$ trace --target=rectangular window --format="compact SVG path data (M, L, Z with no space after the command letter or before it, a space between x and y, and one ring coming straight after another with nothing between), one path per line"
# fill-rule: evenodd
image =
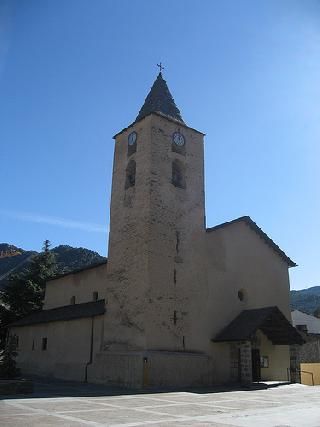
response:
M269 360L268 356L261 356L260 362L261 368L268 368L269 366Z
M35 342L33 339L32 344L32 351L36 350L35 349Z
M72 296L70 300L70 305L74 305L75 303L75 296Z
M45 337L43 338L42 339L42 351L46 351L47 349L47 338Z
M94 291L96 292L93 292L93 301L97 301L98 299L98 292Z

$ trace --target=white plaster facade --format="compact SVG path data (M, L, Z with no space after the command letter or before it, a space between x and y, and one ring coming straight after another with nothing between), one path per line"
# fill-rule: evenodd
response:
M241 379L240 370L243 364L249 383L252 378L250 357L244 361L235 360L239 354L250 353L251 343L218 343L213 341L216 335L244 310L277 306L290 322L288 267L295 265L247 216L211 229L206 229L204 197L204 167L203 134L187 126L181 121L157 111L152 111L115 136L115 151L113 173L108 263L49 281L47 285L44 310L50 310L68 305L74 295L76 305L92 301L94 292L105 301L105 314L96 316L12 327L11 333L19 336L19 362L24 371L58 377L122 385L129 387L206 385L233 382ZM252 338L256 345L258 336L263 355L269 357L269 367L262 370L262 379L286 379L290 361L288 345L274 345L258 330ZM181 187L173 185L172 171L175 160L180 167L184 182ZM184 136L186 145L180 151L175 149L173 138L175 131ZM134 184L127 187L128 164L135 162ZM128 136L136 131L135 152L128 149ZM48 341L47 350L41 350L40 341L45 336Z

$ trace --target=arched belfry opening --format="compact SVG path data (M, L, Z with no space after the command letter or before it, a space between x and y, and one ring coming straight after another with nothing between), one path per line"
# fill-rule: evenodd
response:
M184 189L186 188L185 175L185 166L180 160L176 159L172 162L172 184L176 187L182 188Z
M129 162L126 169L126 174L125 189L135 186L136 174L136 163L133 159L129 161Z

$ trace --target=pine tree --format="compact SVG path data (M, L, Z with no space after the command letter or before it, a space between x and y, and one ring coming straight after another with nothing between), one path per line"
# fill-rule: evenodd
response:
M57 270L55 258L55 254L50 249L50 243L47 239L44 243L42 252L33 257L26 270L18 274L12 274L8 279L7 285L0 293L0 299L3 303L0 306L0 326L2 346L7 325L13 321L23 317L32 312L41 309L43 301L46 281L55 275Z
M20 370L16 366L16 357L18 353L17 350L17 337L13 335L9 338L5 349L1 351L0 356L0 378L6 379L10 379L15 378L20 374Z

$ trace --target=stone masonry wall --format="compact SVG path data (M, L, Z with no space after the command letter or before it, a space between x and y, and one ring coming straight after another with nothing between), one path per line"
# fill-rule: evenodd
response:
M240 369L241 383L244 384L248 384L252 383L252 367L251 348L251 344L249 341L245 341L240 344Z

